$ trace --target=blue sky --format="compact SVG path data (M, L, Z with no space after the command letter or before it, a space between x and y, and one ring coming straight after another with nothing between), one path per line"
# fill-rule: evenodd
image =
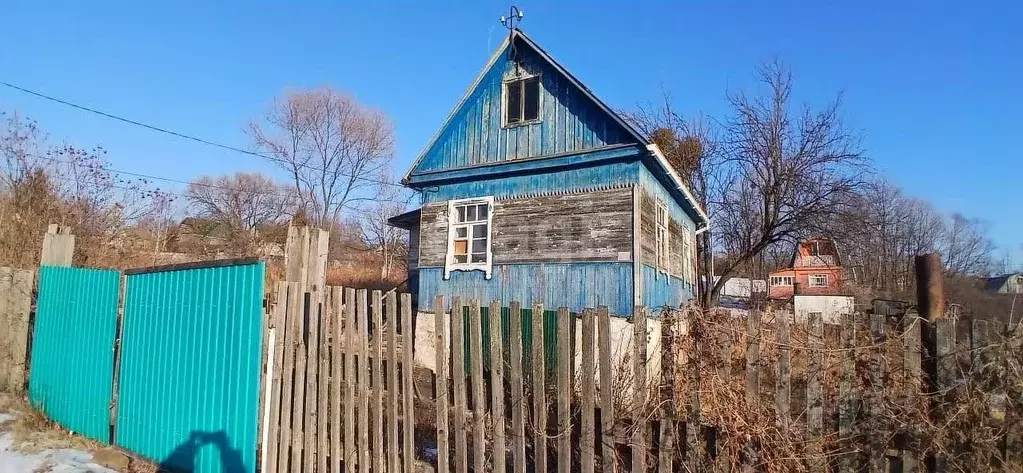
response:
M1000 251L1013 251L1017 263L1023 261L1023 208L1019 194L1023 178L1023 155L1017 138L1023 127L1023 33L1019 32L1023 8L1018 2L940 4L936 2L851 2L843 6L767 1L747 2L596 3L592 2L518 2L527 15L521 27L615 109L657 100L662 88L670 90L681 111L719 116L726 112L724 92L748 86L755 63L778 56L793 67L797 99L819 105L843 90L847 125L864 133L866 150L879 169L911 194L928 199L943 211L956 211L987 221ZM395 122L398 147L394 173L400 176L434 133L506 32L497 22L509 4L293 2L180 3L135 2L118 4L17 2L0 8L0 80L157 125L248 149L251 143L242 129L285 89L328 85L348 91L363 102L385 111ZM104 146L114 167L186 180L199 175L274 168L258 159L169 137L68 108L0 87L0 109L17 110L40 121L53 140Z

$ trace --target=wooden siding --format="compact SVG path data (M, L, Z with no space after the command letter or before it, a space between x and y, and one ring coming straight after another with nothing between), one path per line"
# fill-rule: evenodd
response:
M639 161L632 162L614 162L601 165L530 174L522 174L510 176L439 185L423 193L425 202L438 202L461 198L492 196L496 198L504 198L584 191L593 189L634 185L639 181L639 169L643 166Z
M443 268L422 268L419 272L419 309L425 311L431 310L431 303L437 295L456 296L484 301L499 300L515 300L521 302L523 307L531 306L533 302L544 302L549 308L566 307L573 311L579 311L588 307L607 306L612 314L626 316L632 313L633 298L632 287L632 263L540 263L527 264L494 265L492 279L486 280L481 271L463 272L453 272L449 280L443 280Z
M494 203L492 246L494 264L537 262L582 262L631 260L632 242L631 236L632 192L628 187L583 193L499 200ZM422 213L422 230L420 263L422 267L443 266L447 248L447 203L424 205Z
M684 231L692 232L692 221L676 206L672 206L669 199L664 201L668 203L669 223L669 247L671 255L668 271L671 275L684 280L688 284L693 283L685 273L684 254ZM656 198L647 188L643 187L640 202L642 254L641 258L642 264L657 268L656 251Z
M644 264L642 268L642 285L643 289L642 300L645 307L654 309L664 307L678 308L682 302L693 298L693 286L674 276L669 276L659 272L654 267Z
M636 142L627 131L523 41L516 42L522 69L530 75L539 75L541 79L540 119L534 123L508 127L503 126L503 106L502 101L504 80L511 77L515 67L506 50L484 75L474 90L446 124L412 173L455 168L501 161L598 149L610 145Z
M640 222L642 252L641 259L642 263L647 265L656 266L656 202L652 195L644 189L641 193L640 206L641 224Z

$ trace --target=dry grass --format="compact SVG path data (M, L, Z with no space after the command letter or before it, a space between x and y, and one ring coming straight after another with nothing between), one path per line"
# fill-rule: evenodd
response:
M32 409L24 399L4 393L0 393L0 411L15 415L15 420L0 425L0 430L11 433L15 448L26 453L36 453L43 450L68 448L86 451L94 451L105 447L97 442L74 434L51 421L41 413Z

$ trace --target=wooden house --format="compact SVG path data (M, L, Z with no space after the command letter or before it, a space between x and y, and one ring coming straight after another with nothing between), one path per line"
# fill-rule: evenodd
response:
M542 301L550 308L563 306L574 310L607 305L614 314L628 316L636 304L651 308L676 307L694 296L696 277L695 236L709 225L708 217L656 146L598 98L529 37L516 29L499 47L403 179L403 183L420 194L422 207L391 219L391 224L410 230L410 284L421 309L429 310L435 295L522 302Z

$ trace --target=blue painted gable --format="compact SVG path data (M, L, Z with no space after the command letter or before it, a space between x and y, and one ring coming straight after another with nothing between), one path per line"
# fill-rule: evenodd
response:
M634 131L627 128L619 118L611 114L529 39L517 32L513 39L519 70L528 75L540 75L540 119L532 123L504 127L503 83L517 74L516 62L511 60L512 51L507 40L498 50L488 66L424 152L408 175L412 178L434 172L522 159L581 153L623 144L640 144L640 140Z

